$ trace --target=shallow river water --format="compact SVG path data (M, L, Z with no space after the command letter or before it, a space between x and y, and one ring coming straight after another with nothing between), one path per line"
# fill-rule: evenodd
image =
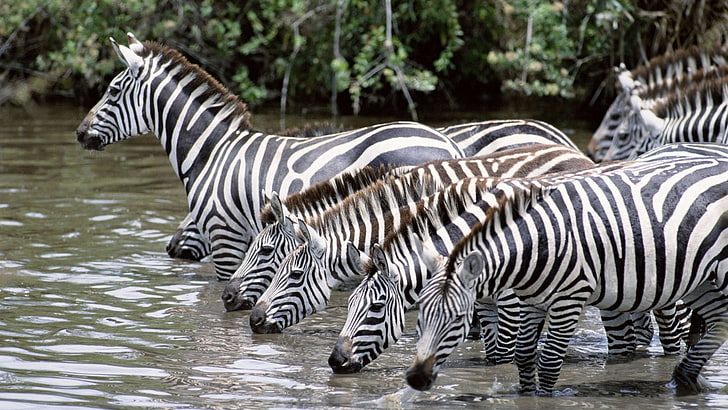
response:
M247 312L225 312L220 297L225 284L216 280L210 264L169 259L164 250L168 239L185 213L185 195L156 138L147 135L109 147L102 153L84 151L76 144L73 132L87 110L68 106L43 106L29 112L6 108L0 109L0 408L448 408L472 406L490 408L728 408L728 350L721 348L702 373L717 388L710 394L676 398L668 385L675 357L663 357L657 341L631 363L606 364L606 341L596 312L588 309L570 350L558 385L559 393L551 398L520 397L516 395L517 377L515 366L486 367L481 360L481 342L469 340L451 356L432 390L418 393L406 387L403 375L414 354L414 312L408 315L408 330L404 338L358 375L334 375L326 362L346 315L346 292L335 292L329 308L276 335L251 334ZM279 127L278 116L253 114L254 127L274 131ZM338 121L348 128L392 119L342 118ZM589 133L578 125L554 124L576 130L574 136L582 146ZM462 120L494 118L495 114L475 114L462 115ZM306 119L290 115L287 126L301 126Z

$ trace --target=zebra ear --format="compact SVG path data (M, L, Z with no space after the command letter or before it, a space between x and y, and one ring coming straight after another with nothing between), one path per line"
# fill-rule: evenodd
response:
M303 220L299 218L298 221L298 230L304 243L308 245L314 255L320 258L322 258L324 254L325 246L325 242L323 238L315 231L308 226Z
M128 44L129 42L129 47L132 51L138 55L139 55L143 52L144 48L143 44L137 39L133 33L129 32L127 34Z
M363 266L369 261L369 256L362 252L355 246L350 242L346 240L346 247L347 257L350 266L356 269L359 274L364 274Z
M665 126L665 120L659 117L650 110L643 109L638 112L642 119L642 121L648 131L650 136L655 137L661 133Z
M116 53L119 57L127 66L131 73L135 78L139 73L143 67L144 63L143 59L128 47L119 44L110 36L110 40L114 49Z
M273 212L273 216L277 219L275 220L282 223L287 219L286 216L288 216L288 208L281 202L281 198L277 192L273 192L270 197L269 202L270 200L270 207Z
M466 255L461 264L458 271L458 275L465 286L471 289L474 285L476 280L484 270L485 263L482 254L477 251L473 251Z
M387 259L383 250L379 244L374 244L371 251L372 255L372 260L377 269L382 275L386 275L393 283L397 283L399 279L399 275L394 275L389 268Z

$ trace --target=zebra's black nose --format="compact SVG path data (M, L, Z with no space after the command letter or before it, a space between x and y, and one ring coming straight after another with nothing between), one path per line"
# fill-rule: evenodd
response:
M230 311L243 310L243 301L240 295L240 285L242 280L238 278L229 281L223 291L221 297L226 311ZM247 309L251 309L252 305L247 308Z
M434 355L424 361L417 361L406 371L406 379L409 386L417 390L423 391L431 388L437 376L433 371L434 357Z
M251 329L254 333L262 334L273 333L281 333L281 329L278 324L267 320L267 304L258 303L253 309L250 316L249 321Z
M352 343L350 338L346 337L339 337L335 346L328 360L328 363L334 373L341 374L345 374L354 373L360 371L362 367L361 363L352 359Z

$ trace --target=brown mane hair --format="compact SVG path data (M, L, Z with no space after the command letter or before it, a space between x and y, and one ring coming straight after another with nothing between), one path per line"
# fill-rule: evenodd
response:
M196 87L205 84L209 87L201 94L200 99L205 100L211 98L219 98L224 105L233 105L233 111L230 116L242 117L241 128L250 130L251 126L249 120L250 114L245 103L240 100L238 96L229 92L219 81L214 78L198 65L189 62L187 58L178 51L156 42L146 41L142 43L144 48L140 56L145 57L152 55L158 56L160 65L162 65L168 62L174 66L180 66L182 70L177 74L181 79L192 74L194 77L189 86Z

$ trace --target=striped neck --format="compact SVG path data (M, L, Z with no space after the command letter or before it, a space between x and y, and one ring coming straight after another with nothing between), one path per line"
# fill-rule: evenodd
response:
M143 91L147 103L144 111L154 133L160 140L178 177L183 181L193 179L205 163L213 154L214 149L220 141L234 138L251 128L248 120L250 115L245 104L197 65L192 64L177 51L155 43L145 43L145 48L149 53L146 57Z

